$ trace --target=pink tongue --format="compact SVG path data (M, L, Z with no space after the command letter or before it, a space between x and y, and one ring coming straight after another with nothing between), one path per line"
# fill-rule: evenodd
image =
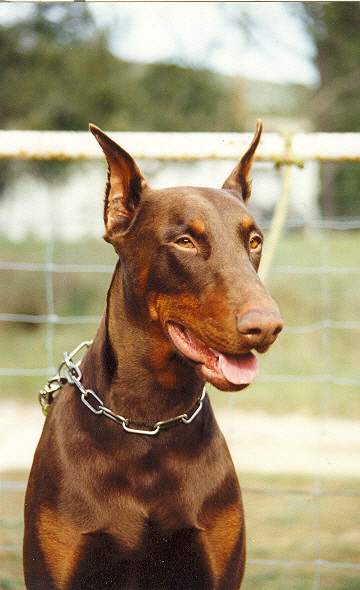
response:
M227 356L220 354L218 358L218 366L224 376L230 383L242 385L249 384L255 380L259 371L257 359L255 355L251 352L245 355L233 356Z

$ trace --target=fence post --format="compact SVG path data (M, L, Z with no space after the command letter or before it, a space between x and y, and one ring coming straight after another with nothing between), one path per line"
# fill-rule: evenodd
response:
M276 161L276 166L282 166L282 182L280 198L277 204L273 218L271 223L269 235L266 244L262 259L259 275L262 281L266 282L267 277L272 263L281 234L286 221L287 212L288 212L291 193L291 171L294 164L303 167L303 162L294 159L292 153L292 134L288 132L284 134L285 144L285 153L284 157Z

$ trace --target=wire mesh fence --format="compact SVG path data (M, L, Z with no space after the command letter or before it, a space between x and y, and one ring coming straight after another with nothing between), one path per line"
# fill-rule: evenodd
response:
M244 588L329 590L351 590L359 587L360 557L360 459L359 379L358 374L360 314L360 219L351 219L291 221L284 215L269 254L266 281L282 312L285 322L283 334L271 352L261 360L261 373L256 384L241 394L220 394L212 390L213 402L235 461L243 491L248 531L248 560ZM49 239L39 244L34 238L16 243L4 238L0 266L2 277L2 302L0 313L4 347L0 369L3 393L2 408L19 389L29 393L19 401L27 408L35 393L56 370L63 350L71 350L79 341L92 336L100 319L107 286L114 267L112 254L105 254L105 245L92 251L88 240L69 246L50 233ZM19 567L21 551L22 506L29 464L25 471L5 470L0 481L1 510L0 588L23 588ZM359 135L352 143L342 137L293 137L291 147L279 137L265 136L260 158L293 168L302 158L355 160L360 158ZM163 159L215 157L230 159L242 152L242 146L248 136L226 138L226 151L219 136L218 148L209 150L211 133L192 139L190 154L185 142L190 138L159 135L147 138L127 135L134 155ZM81 135L62 135L60 148L56 135L45 148L26 152L22 142L27 135L17 134L12 150L1 141L4 136L0 134L0 148L4 157L64 157L68 158L99 157L81 146ZM16 298L15 291L23 291L22 306L10 305ZM63 290L73 293L71 305L62 300ZM258 455L247 462L246 456L251 448ZM69 147L76 136L76 151ZM291 187L285 210L291 200ZM54 206L49 192L50 208Z

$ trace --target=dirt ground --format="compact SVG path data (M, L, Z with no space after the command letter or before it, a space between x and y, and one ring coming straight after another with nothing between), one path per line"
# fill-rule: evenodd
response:
M299 414L279 416L235 411L230 409L216 413L219 423L225 435L237 470L266 474L315 474L338 477L360 477L360 421L333 419L316 420L308 416ZM39 405L25 406L10 401L0 403L0 471L4 472L16 469L30 469L33 454L40 435L44 419Z

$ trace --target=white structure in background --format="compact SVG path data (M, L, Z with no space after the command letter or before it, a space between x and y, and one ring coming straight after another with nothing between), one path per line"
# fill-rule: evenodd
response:
M208 161L193 163L172 163L161 166L154 179L154 186L159 187L173 186L182 184L193 185L204 185L216 187L220 187L236 164L236 160ZM306 224L319 217L318 197L320 188L319 175L319 164L315 161L307 161L302 169L295 165L292 167L291 196L289 214L299 222ZM275 166L273 162L255 162L251 173L252 181L252 195L249 204L250 208L265 217L271 217L281 192L281 169Z
M81 162L66 183L46 183L27 176L20 177L12 184L7 186L0 203L0 233L14 240L21 240L30 234L46 241L51 236L58 239L73 240L89 235L100 237L103 231L102 217L103 197L106 178L106 164L97 162ZM163 162L144 160L138 162L143 173L154 188L182 185L220 187L235 165L237 161L225 160L210 160L191 162ZM307 161L304 168L292 167L292 193L289 214L299 222L305 225L319 216L317 200L319 188L319 164L314 161ZM281 170L271 162L256 162L253 167L252 175L253 179L250 208L257 215L268 218L272 215L281 191Z
M7 185L3 197L0 202L0 232L11 239L20 241L28 235L32 235L42 240L47 240L52 237L66 241L79 239L87 234L101 236L103 231L102 216L102 196L104 192L105 180L105 167L87 164L71 175L66 183L49 183L35 179L29 176L22 176L13 183Z

